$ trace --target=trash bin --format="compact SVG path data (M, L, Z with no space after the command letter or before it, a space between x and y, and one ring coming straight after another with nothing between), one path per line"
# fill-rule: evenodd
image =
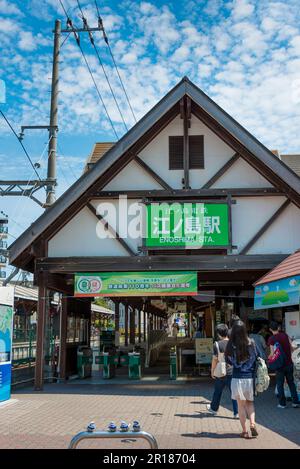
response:
M177 355L176 350L171 350L170 353L170 379L172 380L176 380L177 378Z
M128 353L129 361L129 365L128 363L129 369L129 378L132 379L141 379L141 363L140 354L135 352L131 352L133 353Z
M92 371L93 352L91 348L87 346L79 346L77 350L77 366L78 374L80 378L84 378L91 377Z

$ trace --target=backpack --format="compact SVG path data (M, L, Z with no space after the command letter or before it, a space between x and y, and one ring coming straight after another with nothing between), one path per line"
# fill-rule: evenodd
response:
M280 343L276 342L274 345L274 353L272 357L268 359L268 367L270 371L275 371L279 370L285 366L286 364L286 356Z
M270 379L267 366L264 360L260 357L258 357L256 362L256 366L255 387L255 394L266 391L269 387Z

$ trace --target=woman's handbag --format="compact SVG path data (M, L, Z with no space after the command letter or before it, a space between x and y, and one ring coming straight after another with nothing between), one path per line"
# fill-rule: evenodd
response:
M214 370L213 375L214 377L218 378L222 378L226 376L226 363L224 355L224 353L221 353L219 347L218 342L216 342L216 346L218 355L218 362Z

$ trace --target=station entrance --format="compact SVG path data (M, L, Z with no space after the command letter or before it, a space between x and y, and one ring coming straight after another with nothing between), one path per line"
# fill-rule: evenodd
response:
M109 320L100 321L95 319L95 312L90 315L90 333L85 335L86 341L72 345L68 340L61 355L65 357L65 373L63 377L67 379L71 376L82 378L90 377L104 379L127 376L134 379L168 377L173 380L180 376L186 377L209 376L216 324L223 322L230 326L231 316L237 314L246 319L249 308L253 308L253 290L232 287L209 289L199 288L198 281L199 273L195 272L197 294L158 296L111 296L108 302L112 307L113 314ZM75 304L85 310L95 298L78 297L67 301L67 324L70 324ZM78 359L78 349L83 350L89 348L88 358ZM75 277L75 295L79 295L77 289L79 280ZM68 325L67 337L71 336ZM81 365L85 363L90 365L85 368ZM93 282L91 274L88 281ZM60 347L64 348L63 340ZM127 273L131 278L133 273ZM61 358L60 363L64 365Z

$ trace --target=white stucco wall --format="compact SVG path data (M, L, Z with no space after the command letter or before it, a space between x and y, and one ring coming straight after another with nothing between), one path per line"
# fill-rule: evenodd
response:
M106 191L111 190L147 190L164 189L160 184L139 165L136 162L132 161L112 180L102 189Z
M99 233L104 238L105 232L104 226L88 208L84 208L51 239L48 244L48 253L49 257L86 256L129 256L127 251L115 238L108 238L103 239L98 236ZM110 202L112 209L107 210L107 206L102 207L107 211L105 218L113 229L120 232L119 217L120 212L118 200L103 200L102 203ZM125 238L125 240L134 252L137 252L137 248L141 243L140 239ZM126 222L126 226L136 216L128 214L123 205L121 209L122 216L125 216ZM135 199L128 201L128 211L134 208L133 204L137 202ZM96 209L100 203L99 199L91 202Z
M140 158L143 160L169 184L173 189L182 189L183 170L169 170L169 136L174 136L183 135L183 122L178 115L162 132L139 153ZM202 187L208 179L209 180L233 155L235 152L213 133L199 120L194 116L192 116L189 132L190 135L204 135L204 155L205 169L190 170L190 183L191 187L197 189Z
M244 160L240 157L224 174L224 175L214 183L211 187L214 188L249 188L253 187L257 188L266 187L272 187L272 184L266 179Z
M249 254L270 254L277 253L279 254L292 253L300 248L300 210L293 204L291 204L269 228L266 232L255 244L249 251Z

